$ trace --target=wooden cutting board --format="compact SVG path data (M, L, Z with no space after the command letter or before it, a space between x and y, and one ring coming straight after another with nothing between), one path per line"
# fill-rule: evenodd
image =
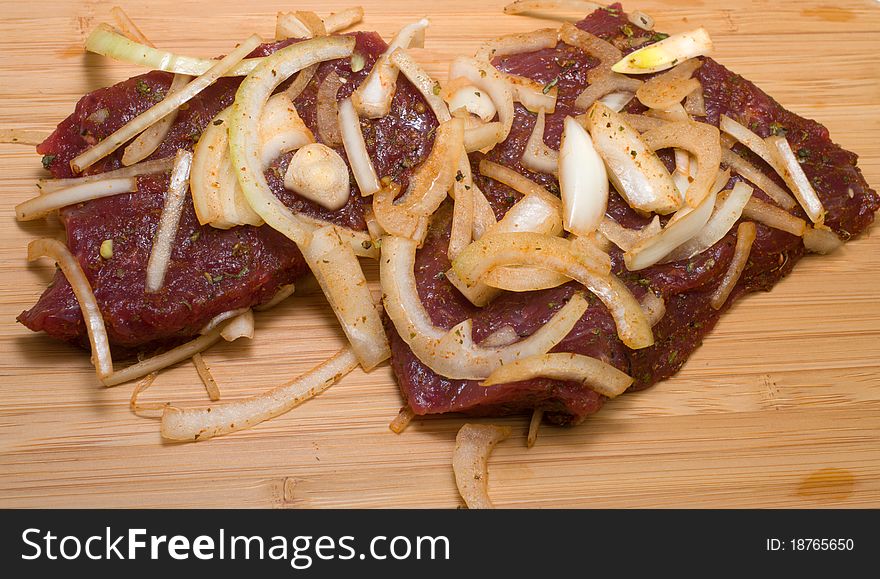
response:
M622 396L576 428L543 427L535 448L525 448L526 416L493 420L513 427L513 436L498 447L491 460L490 493L499 507L880 507L880 234L853 241L833 256L806 258L774 291L739 301L677 376L645 392ZM57 221L16 223L12 207L35 193L34 180L44 173L31 147L0 145L0 420L0 507L459 507L451 466L455 432L466 420L456 415L418 420L401 436L387 429L402 402L387 365L367 375L357 370L317 399L252 430L198 444L163 444L156 420L135 416L127 407L132 385L106 389L97 385L87 354L22 328L14 317L33 304L53 274L51 263L26 264L25 248L31 238L61 235ZM664 1L642 0L626 6L655 16L658 31L678 32L704 24L715 41L717 59L755 82L795 112L825 123L836 141L861 155L860 167L875 189L880 181L880 3L869 0L781 2ZM93 26L110 18L111 1L24 2L0 1L0 128L31 128L49 132L86 92L132 76L138 69L81 52L82 41ZM205 354L227 400L261 391L312 367L342 345L343 337L321 295L307 291L272 312L258 315L256 339L217 347ZM379 0L362 3L368 12L362 27L389 36L401 25L427 14L433 19L425 49L415 52L432 74L445 81L446 65L454 55L470 53L488 36L549 26L547 21L501 14L503 2ZM151 0L126 3L128 12L157 46L195 55L216 55L253 32L272 36L275 12L295 5L277 0L249 3L227 0L198 3ZM208 400L191 364L182 364L163 373L141 400L198 404ZM326 13L327 2L297 1L295 7Z

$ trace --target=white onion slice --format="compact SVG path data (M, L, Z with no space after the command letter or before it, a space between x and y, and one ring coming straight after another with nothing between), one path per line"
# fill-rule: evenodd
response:
M543 138L545 127L545 112L542 108L538 113L536 121L529 139L526 144L521 163L524 167L532 171L550 174L557 174L560 153L546 145Z
M828 254L840 248L844 243L837 235L834 231L819 226L806 228L803 235L803 241L805 248L809 251L823 255Z
M269 98L260 114L259 128L262 150L261 156L264 169L268 168L271 163L283 153L298 149L316 141L314 135L301 119L288 92L282 92L273 95Z
M216 315L210 320L199 330L199 334L204 335L209 333L220 326L221 324L246 312L248 308L237 308Z
M743 222L738 226L736 243L734 253L729 266L720 284L711 297L710 304L714 310L718 310L724 305L739 279L748 262L751 248L756 236L756 225L752 222Z
M28 261L34 261L41 257L50 257L54 260L70 284L79 305L84 319L92 353L92 359L98 379L103 382L113 374L113 365L109 342L104 321L90 284L81 266L77 260L62 242L52 239L37 239L28 244Z
M524 195L533 195L541 198L549 205L560 211L562 206L560 199L554 195L550 194L545 188L514 170L508 167L492 162L485 158L480 161L479 167L480 173L484 176L504 184L518 192Z
M380 183L368 153L361 128L359 117L350 99L346 99L339 103L339 122L342 140L348 160L362 196L373 195L381 189Z
M785 209L790 210L797 206L796 200L787 192L763 172L752 164L744 159L736 153L727 148L723 148L721 160L737 173L747 179L762 190L777 203Z
M626 107L635 95L631 92L623 91L618 91L609 93L597 100L615 112L619 112Z
M558 87L554 85L541 83L530 78L499 71L500 77L508 83L513 93L513 100L521 104L533 114L543 109L552 114L555 110L558 94Z
M253 313L249 308L242 313L232 319L221 329L220 334L224 341L231 342L241 338L253 339L255 331L255 325Z
M139 115L105 138L70 161L70 165L74 172L79 173L99 160L112 153L122 145L185 103L231 70L262 42L258 35L252 35L224 57L218 61L205 73L197 77L173 94L169 94L165 99Z
M636 130L627 123L622 116L600 103L596 103L591 108L587 115L588 128L596 149L605 162L609 177L617 190L632 208L664 214L674 212L681 204L680 194L664 164L648 146Z
M454 271L465 285L472 285L489 270L495 267L509 265L525 265L536 266L555 271L581 283L601 300L609 310L616 323L618 335L625 344L634 350L653 345L653 337L650 326L640 306L624 284L603 268L608 263L596 258L596 254L584 251L572 242L560 238L530 233L501 233L484 236L466 249L452 264Z
M465 85L454 92L451 96L448 102L448 107L450 111L455 112L459 110L464 110L479 117L483 122L489 122L495 117L497 110L490 97L484 92L473 85Z
M409 47L419 31L424 31L429 25L429 21L425 18L403 27L395 36L389 44L387 49L376 61L367 77L351 96L352 102L360 115L369 118L378 118L386 116L389 112L396 87L398 68L391 62L390 57L397 49L401 48L405 49Z
M770 227L784 231L796 236L803 236L807 227L805 221L769 203L763 201L752 195L743 210L743 216L747 218L761 223Z
M719 126L720 130L730 135L757 155L778 172L780 171L766 141L740 123L725 115L721 115L719 121Z
M195 354L205 350L220 340L220 328L215 328L207 333L164 353L151 357L115 372L110 376L102 381L105 386L109 387L118 385L142 377L190 358Z
M558 42L558 33L556 29L548 28L529 32L504 35L485 42L479 47L474 56L478 60L489 62L496 58L502 58L510 55L533 52L544 49L555 48Z
M500 124L492 142L479 148L481 150L491 147L507 138L512 126L514 116L513 91L503 74L490 64L473 58L459 57L454 60L450 66L449 79L464 78L473 85L486 92L492 100L498 112L498 117ZM470 132L474 129L469 129L466 134Z
M522 359L504 365L495 370L481 385L485 387L540 378L568 381L578 381L598 393L609 398L613 398L623 393L633 383L633 378L611 365L592 357L567 352L565 353L550 353Z
M353 369L359 361L350 348L344 348L330 359L288 383L252 397L201 407L184 408L166 407L162 417L161 434L164 439L182 441L199 441L251 427L259 423L287 412L304 401L320 394Z
M596 151L590 136L584 128L571 117L566 117L559 154L558 170L562 204L563 223L566 230L580 236L586 235L594 231L602 220L607 208L609 190L608 177L603 160Z
M462 149L452 190L454 200L453 213L447 255L451 261L472 241L474 226L474 187L469 157Z
M326 31L329 35L354 25L362 21L364 14L364 9L360 6L355 6L336 13L332 13L323 19Z
M190 151L179 150L176 156L159 223L153 242L146 269L145 291L149 293L157 292L162 288L171 257L188 187L193 155Z
M315 231L309 244L299 248L316 278L351 344L353 350L364 369L368 371L390 356L390 349L378 309L374 303L360 264L350 245L342 240L333 225L328 225Z
M632 229L624 227L619 224L614 220L606 216L599 225L598 231L613 244L624 251L629 251L644 239L658 235L661 231L660 221L659 216L655 215L651 222L647 225L640 229Z
M314 37L315 35L311 28L293 13L289 12L288 13L278 12L276 18L276 29L275 36L276 40L281 40L291 38L309 39Z
M504 13L514 15L530 12L535 12L547 10L557 10L561 9L575 12L580 16L606 6L585 0L517 0L504 7Z
M491 425L465 424L459 431L456 437L456 443L452 463L457 487L461 496L469 509L490 509L494 508L488 493L488 457L495 445L510 436L511 428Z
M145 44L133 41L116 32L109 25L101 23L91 32L83 47L88 51L121 61L143 66L149 69L161 70L173 73L195 76L202 75L217 64L216 60L185 56L154 48ZM248 74L262 58L243 59L223 75L225 76L243 76Z
M273 91L287 78L306 67L319 62L350 56L355 44L354 37L333 36L304 41L281 49L264 59L244 80L237 91L229 122L229 146L233 165L238 172L238 179L245 197L251 207L266 223L298 244L307 243L311 230L277 198L270 188L263 173L262 152L259 124L260 114Z
M405 49L399 48L390 55L391 61L417 89L430 106L438 122L442 123L452 119L446 104L441 97L436 94L436 90L439 85L411 56Z
M794 194L799 203L813 223L822 224L826 213L825 209L815 190L804 172L785 137L779 136L771 136L765 139L772 156L775 160L777 167L780 171L780 175Z
M690 258L706 250L722 239L733 227L742 214L743 209L753 193L753 188L740 180L715 210L710 218L699 233L674 250L664 261L676 261Z
M152 154L162 142L176 119L179 108L174 110L138 135L125 149L121 161L124 166L129 166L138 163ZM165 98L168 98L185 86L193 78L189 75L175 74Z
M348 167L336 151L321 143L312 143L299 148L291 159L284 177L285 188L291 190L331 211L339 210L348 202L350 191Z
M389 424L389 429L396 434L401 434L409 425L416 415L410 406L405 406L400 409L398 414Z
M516 359L549 351L567 335L586 310L588 302L577 293L545 324L529 337L503 347L485 347L474 344L471 332L472 322L467 320L448 331L434 325L419 296L414 273L416 242L408 239L390 236L383 238L380 265L380 276L386 312L403 340L409 345L416 357L438 374L455 379L485 379L498 366Z
M15 206L17 221L30 221L44 217L54 211L64 207L96 199L127 193L134 192L138 190L136 177L119 177L100 180L93 180L62 189L55 190L30 199Z
M657 42L637 50L625 56L612 67L613 72L627 74L646 74L666 70L691 58L708 55L714 49L710 36L704 28L700 27L692 31L675 34Z
M92 175L71 178L57 179L41 179L37 182L37 186L41 193L45 194L55 191L89 183L93 183L111 179L133 177L151 174L162 173L170 170L173 164L173 156L159 159L145 161L131 166Z
M218 401L221 397L219 387L204 359L201 353L196 353L191 359L196 369L199 376L203 383L211 401ZM136 397L133 397L132 406L136 405Z

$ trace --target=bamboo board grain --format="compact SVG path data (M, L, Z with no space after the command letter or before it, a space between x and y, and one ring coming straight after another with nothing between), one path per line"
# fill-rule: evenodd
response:
M747 297L728 313L679 375L647 391L621 397L576 429L542 428L536 447L525 449L526 416L494 420L514 426L514 436L497 447L491 462L490 492L500 507L880 507L880 236L875 233L851 243L834 256L808 258L771 293ZM13 205L34 193L33 180L42 173L38 159L28 147L0 145L0 438L0 507L459 507L450 465L454 436L464 419L453 416L418 420L400 437L387 429L402 402L387 365L367 375L358 370L317 399L252 430L200 444L163 444L156 421L134 416L128 407L131 385L108 390L97 386L86 354L23 329L13 318L33 303L51 276L50 264L26 265L25 246L32 237L61 235L57 222L15 223ZM875 188L880 179L880 3L869 0L728 3L717 0L674 2L647 0L626 4L655 16L657 29L675 33L703 23L714 37L717 59L755 82L794 111L825 123L836 141L859 154L862 170ZM80 46L91 27L109 18L110 2L84 1L27 3L0 1L0 128L36 128L47 132L70 111L81 94L135 74L138 69L82 54ZM252 344L221 345L205 355L227 399L276 385L326 358L344 342L322 297L306 292L269 314L258 314L258 334ZM124 5L156 45L191 54L218 55L254 31L270 36L275 12L294 4L275 1L249 3L215 0L205 4L152 0ZM404 23L426 14L433 18L427 44L417 57L441 80L451 56L471 52L486 36L547 26L547 21L501 15L502 2L384 0L367 2L364 27L388 36ZM144 400L204 403L207 399L191 364L183 364L162 374ZM294 6L326 13L328 3L303 1Z

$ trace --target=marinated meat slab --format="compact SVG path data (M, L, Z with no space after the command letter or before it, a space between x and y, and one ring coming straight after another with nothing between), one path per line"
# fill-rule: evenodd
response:
M789 273L805 252L802 238L757 223L757 233L746 268L723 308L714 310L709 301L728 268L736 245L736 227L712 247L686 260L651 267L635 272L626 271L620 249L611 250L613 269L638 299L649 291L665 300L666 313L653 329L655 345L641 350L631 350L619 340L611 314L599 300L592 299L588 310L569 335L551 351L581 353L607 362L635 378L632 390L643 389L676 373L734 300L752 291L767 290ZM822 125L789 112L759 88L707 57L694 75L702 84L708 123L717 125L723 113L737 120L762 137L784 133L827 211L825 223L845 241L865 230L873 220L880 198L868 185L856 165L857 156L835 145ZM458 412L474 415L498 415L541 409L548 421L561 424L576 424L601 407L605 398L579 383L540 379L483 387L475 381L447 379L420 362L389 322L386 326L392 343L392 365L404 399L417 415ZM556 312L579 287L574 283L536 292L502 294L484 308L476 308L443 275L451 267L447 254L451 213L447 207L436 214L427 239L417 255L415 272L419 294L435 325L448 329L468 318L473 318L473 340L478 343L503 326L511 326L520 337L530 336ZM560 43L557 47L493 60L494 66L559 88L556 111L546 116L545 143L555 149L559 147L564 117L585 112L574 107L574 100L587 85L586 75L597 61L573 47ZM594 12L576 25L627 52L661 37L632 25L619 4ZM508 139L489 152L488 159L510 167L556 193L559 185L551 175L529 172L519 162L537 117L517 103L513 129ZM500 218L521 196L501 183L481 177L477 168L481 154L471 156L475 179ZM640 228L649 222L612 191L607 213L626 228ZM772 169L747 150L738 146L735 150L781 186L785 186ZM634 98L626 110L633 114L646 109ZM755 196L766 201L771 199L756 187ZM743 178L734 173L726 189ZM793 212L805 218L800 206Z
M60 211L70 249L80 262L96 295L114 350L123 354L168 344L193 336L217 314L268 302L283 285L289 284L309 270L296 245L270 227L240 226L225 230L199 224L189 195L182 215L164 287L157 293L145 293L145 270L169 181L167 174L139 177L137 192L89 201ZM72 177L68 161L162 99L171 83L172 74L154 71L83 96L73 113L38 148L54 178ZM369 152L378 172L405 183L411 169L429 153L435 120L418 91L401 76L390 115L363 123ZM178 149L191 149L216 114L231 104L242 78L223 78L183 106L166 138L149 159L172 157ZM19 321L29 328L66 341L87 345L86 329L80 309L69 283L60 271L34 307L19 316ZM294 104L302 119L318 138L316 97L321 81L333 71L346 80L338 90L337 100L346 99L370 71L377 57L388 47L376 33L356 33L356 53L364 56L364 68L353 73L349 58L323 63ZM365 230L364 204L353 179L349 202L334 213L283 188L283 176L292 153L277 158L265 174L273 190L290 209L352 229ZM119 168L124 146L86 172L99 173ZM285 41L262 45L250 56L264 56L292 42ZM112 259L101 258L100 245L106 240L113 240Z

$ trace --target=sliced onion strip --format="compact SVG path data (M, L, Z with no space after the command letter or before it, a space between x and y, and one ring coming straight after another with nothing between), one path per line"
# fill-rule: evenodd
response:
M628 74L647 74L666 70L678 64L694 57L707 55L714 49L710 36L704 28L700 27L695 30L676 34L632 52L625 56L612 67L613 72Z
M81 310L84 319L92 353L92 360L99 380L104 381L114 374L109 342L104 321L91 286L80 264L70 251L62 242L52 239L37 239L28 244L28 261L32 262L41 257L49 257L54 260L70 284Z
M609 191L608 177L603 159L596 150L590 136L584 128L571 117L566 116L559 154L559 184L561 195L564 228L571 233L581 236L591 233L598 227L604 216L607 208Z
M496 58L502 58L510 55L533 52L544 49L551 49L556 47L558 40L558 33L556 29L547 28L529 32L504 35L485 42L480 46L474 55L476 59L489 62Z
M162 415L161 434L164 439L182 441L199 441L251 427L259 423L287 412L304 401L320 394L353 369L359 361L350 348L345 348L325 362L286 384L252 397L202 407L180 408L168 406Z
M306 67L319 62L350 56L355 44L354 37L333 36L300 42L281 49L264 59L244 80L237 91L229 122L230 153L244 195L252 209L269 225L298 244L307 243L311 230L277 198L269 187L263 172L262 156L259 120L261 111L277 86L292 75Z
M493 425L465 424L459 431L456 437L456 443L452 463L457 487L461 496L469 509L492 509L494 506L488 494L488 458L495 445L510 436L511 431L510 427L501 427Z
M43 194L89 183L93 183L112 179L134 177L151 174L162 173L170 170L174 160L173 156L159 159L145 161L131 166L92 175L61 179L41 179L37 182L37 186Z
M655 151L664 148L673 147L686 150L696 158L698 169L696 175L686 191L686 202L691 207L696 207L707 196L714 181L718 175L721 159L721 152L718 129L709 124L689 121L669 122L659 128L650 130L641 136L646 145Z
M220 328L216 328L182 345L158 355L151 357L120 370L114 372L107 378L102 381L105 386L109 387L118 385L144 376L190 358L196 354L205 350L220 340Z
M472 322L467 320L448 331L434 325L419 296L414 273L416 242L402 238L390 236L383 238L380 274L385 309L400 336L410 347L416 357L438 374L456 379L485 379L498 366L518 358L547 352L562 340L571 330L586 310L588 302L577 293L545 324L530 336L504 347L485 347L474 344L471 333Z
M756 237L756 225L752 222L743 222L738 226L736 243L733 258L720 284L713 294L709 304L717 310L723 306L734 288L747 264L752 245Z
M331 211L337 211L346 205L350 196L349 170L345 162L335 150L321 143L310 143L298 149L291 159L284 176L284 184L285 188Z
M122 145L182 105L230 71L261 43L258 35L252 35L224 57L215 63L208 71L197 77L173 94L169 94L166 98L132 120L116 131L70 161L70 165L74 172L79 173L99 160L112 153Z
M747 179L763 191L784 209L790 210L797 206L797 202L781 187L763 172L734 152L727 148L723 148L721 160L737 173Z
M472 176L469 159L466 153L462 150L453 188L454 200L452 221L447 254L451 261L473 240L474 218L474 197Z
M323 19L326 31L329 35L350 27L362 21L364 14L364 9L360 6L356 6L351 8L345 9L336 13L332 13Z
M531 134L526 144L521 163L524 167L532 171L555 175L557 172L557 166L559 162L559 152L546 145L543 138L545 129L545 110L541 109L538 113L537 118Z
M733 227L742 214L743 209L752 195L754 189L740 180L733 188L715 210L710 218L698 234L677 248L664 261L675 261L683 259L688 259L706 250L722 239Z
M317 131L322 143L330 147L336 147L341 145L342 141L339 127L337 94L344 82L335 70L329 73L320 84L316 98L316 117Z
M805 248L809 251L823 255L828 254L838 249L843 245L843 241L839 238L835 232L822 226L818 226L806 228L803 236L803 241Z
M162 288L171 257L188 187L193 155L190 151L179 150L176 156L159 223L153 242L146 269L145 291L149 293L157 292Z
M815 190L804 172L785 137L779 136L770 136L765 140L778 168L781 169L780 175L794 194L799 203L813 223L822 224L826 213L825 209Z
M200 353L196 353L191 359L196 369L198 374L204 385L211 401L217 401L221 399L221 394L218 385L204 359Z
M544 411L540 409L535 408L531 417L526 442L527 448L532 448L535 444L543 417Z
M664 214L674 212L681 204L680 194L664 164L635 129L630 126L619 113L613 111L600 103L596 103L591 108L587 116L588 128L596 149L604 160L611 181L630 206L636 209Z
M562 204L560 199L548 192L545 188L514 170L510 168L488 160L484 158L480 161L479 168L480 172L483 176L499 182L524 195L533 195L541 198L549 205L561 211Z
M396 434L401 434L409 425L415 416L415 413L408 405L401 408L397 416L393 419L389 425L389 429Z
M547 378L557 380L581 382L594 391L609 398L613 398L624 392L633 383L633 378L611 365L592 357L571 353L549 353L522 359L500 366L481 385L485 387L541 378Z
M17 221L30 221L44 217L54 211L64 207L92 200L116 195L124 193L136 192L138 189L136 177L119 177L100 180L91 180L63 189L58 189L30 199L15 206Z
M339 124L343 143L348 160L362 196L372 195L381 189L375 169L367 151L358 115L350 99L346 99L339 104Z
M231 342L241 338L253 339L255 331L255 325L253 313L249 308L233 318L221 328L220 335L226 342Z
M300 248L306 260L350 342L352 349L365 370L370 370L390 356L390 349L379 312L374 302L359 262L350 245L342 240L333 225L328 225L315 231L309 244Z
M434 93L439 85L412 57L405 49L399 48L390 55L391 61L417 89L430 106L438 122L442 123L451 119L448 107L441 97Z
M671 69L648 80L640 86L636 93L637 98L646 106L653 109L667 109L674 105L679 103L689 95L694 92L703 90L699 80L692 78L693 73L703 64L700 60L692 59L681 63Z
M449 73L449 79L464 78L473 85L486 92L492 100L498 112L498 117L500 125L494 135L493 140L478 149L482 150L490 148L506 139L510 132L514 117L513 90L503 74L490 64L473 58L459 57L452 62ZM477 150L468 146L468 150ZM474 129L469 129L469 133Z
M630 250L643 240L658 235L661 231L659 216L655 216L649 224L640 229L632 229L624 227L611 218L606 216L599 224L598 231L616 246L626 252Z
M124 166L130 166L140 162L152 154L160 145L171 128L176 119L179 108L175 109L146 129L131 142L124 150L121 161ZM169 98L184 87L193 78L189 75L175 74L165 98Z
M770 227L784 231L796 236L803 236L807 227L805 221L771 204L752 196L743 209L743 216L748 219L762 223Z

